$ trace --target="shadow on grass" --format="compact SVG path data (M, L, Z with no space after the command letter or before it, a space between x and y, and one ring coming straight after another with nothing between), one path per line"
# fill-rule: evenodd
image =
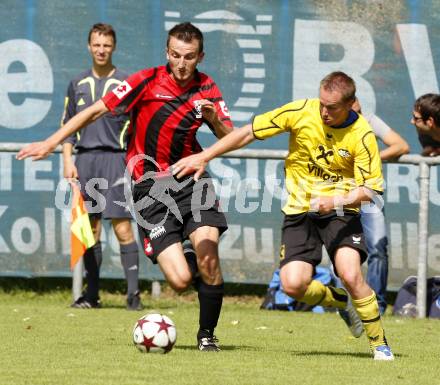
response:
M194 350L194 351L198 350L198 347L195 345L177 345L173 348L176 350ZM230 351L237 350L243 347L239 347L231 345L221 345L220 347L221 351Z
M33 291L39 293L45 293L53 291L66 290L71 290L72 286L72 277L45 277L31 276L27 277L15 276L0 276L0 289L7 293L18 291ZM225 294L229 296L234 296L253 295L264 296L267 289L267 284L251 284L233 283L225 282ZM126 290L126 280L117 278L108 278L100 277L100 289L110 293L123 294ZM143 292L151 292L151 288L152 280L139 279L139 289ZM162 291L169 286L162 280L160 280Z
M102 304L100 309L121 309L126 310L133 313L141 313L143 312L147 314L152 313L163 311L176 307L176 304L171 304L173 303L168 304L164 303L158 304L160 303L154 304L144 304L143 308L139 310L130 310L126 308L126 304L119 304L105 303L103 304Z
M311 350L309 350L311 351L292 351L291 354L295 356L330 356L334 357L338 356L343 357L349 357L366 358L371 359L372 355L368 353L356 352L358 353L348 352L324 351Z
M287 350L283 353L289 354L300 357L305 356L318 356L341 357L347 357L360 358L365 359L372 360L372 355L368 353L359 352L355 353L351 352L324 351L311 350L309 351L289 351ZM236 350L261 352L263 349L259 347L251 346L246 346L242 345L238 346L230 345L220 345L221 351L234 351ZM198 350L197 346L193 345L177 345L173 348L176 350ZM405 355L395 354L395 356L400 358L405 357Z
M173 309L176 307L175 304L161 304L157 306L149 305L144 306L143 308L139 310L127 309L126 304L120 304L104 303L98 308L75 308L68 304L63 307L69 308L75 311L88 311L93 310L97 311L104 310L124 310L130 313L141 315L147 314L158 313L165 313L169 309Z
M314 351L310 350L312 351L292 351L291 354L295 356L325 356L338 357L336 356L343 357L348 357L365 358L371 360L373 356L369 353L365 353L359 352L355 353L351 352L346 352L324 351ZM404 357L405 355L398 354L394 354L395 357Z

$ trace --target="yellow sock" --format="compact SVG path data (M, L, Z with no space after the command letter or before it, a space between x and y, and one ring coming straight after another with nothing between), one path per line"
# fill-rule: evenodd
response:
M387 342L385 337L380 315L379 308L375 293L373 292L370 296L360 299L352 299L352 303L358 314L362 322L368 338L371 348L386 344Z
M316 280L312 280L308 287L302 299L298 299L298 301L303 302L309 305L314 306L320 305L326 307L334 307L342 309L346 307L348 298L347 293L344 289L327 286Z

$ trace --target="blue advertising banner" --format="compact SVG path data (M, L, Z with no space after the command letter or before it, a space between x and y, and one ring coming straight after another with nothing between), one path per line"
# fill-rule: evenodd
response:
M372 2L349 0L209 1L139 1L125 0L75 1L3 0L0 5L2 28L0 35L0 142L29 142L45 138L59 127L67 85L71 79L92 65L86 44L90 26L100 21L112 24L117 32L117 49L112 59L118 67L129 73L148 67L164 64L167 32L176 23L189 20L201 29L205 37L205 58L198 69L213 76L223 94L236 127L244 125L256 114L275 108L295 99L318 96L319 80L333 70L343 70L355 79L364 112L375 113L409 142L413 153L420 153L416 130L410 123L413 101L420 95L429 92L439 92L436 68L440 67L440 3L432 1L397 0ZM69 205L62 174L62 160L58 154L39 162L15 160L15 153L0 153L0 275L59 276L69 275ZM283 162L279 160L223 159L211 161L210 168L222 206L228 217L229 229L221 240L220 251L226 282L267 283L278 262L283 194ZM418 254L417 213L419 194L417 165L384 164L386 180L385 206L390 244L390 288L398 288L406 275L415 274ZM430 183L430 218L428 257L428 275L440 274L440 228L435 219L440 203L438 167L432 167ZM103 277L122 277L118 246L113 232L106 227L103 240L104 250ZM281 135L265 141L256 141L249 147L287 150L288 136ZM144 259L140 275L150 279L162 278L160 271ZM198 134L199 141L205 146L216 140L208 128L202 127Z

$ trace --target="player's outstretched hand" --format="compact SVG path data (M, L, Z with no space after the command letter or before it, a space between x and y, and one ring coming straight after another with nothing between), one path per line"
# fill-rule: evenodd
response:
M34 160L39 160L45 158L53 152L56 146L51 145L48 141L43 141L41 142L37 142L31 143L26 146L17 154L16 159L21 160L30 157Z
M195 154L181 159L173 165L171 167L172 173L178 178L182 177L189 174L194 173L193 177L195 181L198 181L200 177L205 170L208 162L204 158L200 152L199 154Z

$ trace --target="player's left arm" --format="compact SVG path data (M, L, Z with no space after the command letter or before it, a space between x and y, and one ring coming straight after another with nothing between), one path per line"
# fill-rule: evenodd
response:
M379 150L375 136L373 132L369 131L364 134L361 139L356 144L354 158L354 180L357 187L355 188L348 194L353 201L353 206L355 207L366 201L372 201L377 194L382 194L384 181L382 171L382 165Z
M364 202L371 202L377 194L377 192L367 187L363 186L359 186L351 190L347 193L333 196L322 196L312 199L310 205L311 211L316 211L322 214L328 214L334 210L341 209L356 209L360 207Z
M201 110L203 118L212 126L216 135L219 139L230 133L233 129L232 125L227 125L224 120L220 116L214 103L205 99L200 101L201 106ZM227 121L230 122L230 120Z
M201 110L203 118L218 139L222 138L233 131L233 125L231 121L229 112L220 90L214 81L206 94L205 97L201 102Z

